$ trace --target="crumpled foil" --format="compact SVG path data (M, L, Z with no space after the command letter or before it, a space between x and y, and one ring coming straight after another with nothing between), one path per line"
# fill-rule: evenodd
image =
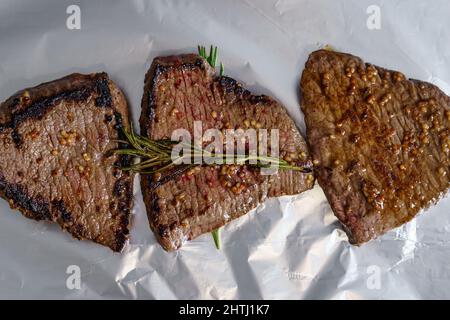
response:
M406 225L360 247L350 246L319 186L298 196L267 200L265 205L223 228L221 251L215 248L211 235L207 234L187 243L177 252L167 253L159 245L149 227L137 177L130 243L120 255L91 242L75 240L52 224L33 221L10 209L6 201L0 201L0 298L55 298L256 299L313 299L450 298L450 199L446 198ZM308 53L328 44L340 51L350 52L378 65L403 71L408 77L431 81L450 93L450 24L448 17L450 2L444 0L426 1L374 1L370 0L274 1L206 1L32 1L2 0L0 5L0 97L3 101L17 90L75 72L105 71L125 91L137 126L145 74L154 56L197 51L195 46L214 44L219 47L219 60L225 64L225 72L256 92L270 94L283 103L304 134L305 128L299 102L298 84ZM67 20L73 11L67 9L72 4L79 5L81 29L69 29ZM379 7L379 29L368 28L368 20L375 11L371 5Z

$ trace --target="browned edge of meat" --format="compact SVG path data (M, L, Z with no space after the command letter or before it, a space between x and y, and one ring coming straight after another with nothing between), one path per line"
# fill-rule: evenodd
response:
M450 100L438 87L426 82L408 79L400 72L385 69L365 62L353 55L324 50L320 50L310 54L301 78L301 104L307 127L307 138L315 164L315 170L319 184L323 189L334 213L342 224L352 244L359 245L409 221L421 210L436 202L449 188Z
M97 150L103 147L103 141L108 141L112 149L118 147L118 143L112 140L123 139L122 128L129 123L128 107L123 93L108 77L106 73L88 74L74 74L30 88L19 91L0 105L0 130L3 165L0 165L0 195L10 202L11 207L20 210L24 216L36 220L47 220L55 222L78 239L88 239L106 246L117 252L121 251L127 241L129 232L128 227L132 204L132 175L113 167L128 164L130 159L126 156L112 156L105 160ZM82 165L78 166L80 173L76 173L72 167L65 180L55 178L61 168L73 162L90 161L96 164L97 159L88 159L89 155L85 153L82 158L78 145L85 140L92 143L92 148L98 155L98 162L102 164L93 168L90 180L87 169L81 174ZM57 127L70 126L72 122L79 125L82 121L87 128L79 128L84 136L77 136L74 144L69 146L68 140L64 139L65 149L58 150L39 145L45 140L50 144L59 133L54 132ZM102 194L101 189L105 188L111 203L101 203L106 199L97 199L85 207L96 211L88 217L80 201L91 194ZM69 195L63 195L61 189L77 185L82 196L75 192ZM61 162L56 164L51 175L42 176L59 156ZM93 142L87 139L96 134L100 135ZM35 173L35 178L27 180L30 171ZM19 167L17 174L7 172ZM77 119L85 111L86 119ZM18 161L28 161L28 168ZM105 135L112 134L114 136L101 136L100 128ZM99 120L95 117L102 118L100 123L89 122ZM28 132L33 126L40 129ZM108 184L102 185L102 180L106 180ZM97 177L101 181L92 181ZM45 192L49 192L46 196L41 196ZM62 121L56 120L64 117Z
M242 169L252 182L248 190L242 194L233 194L228 188L218 184L217 177L226 166L216 167L197 167L198 171L192 170L186 171L185 167L180 166L175 170L156 179L149 175L143 175L141 179L142 190L151 228L165 250L176 250L186 241L213 230L248 212L268 197L292 194L298 194L313 187L314 181L312 174L295 173L282 170L272 177L262 176L256 171ZM235 80L225 76L217 77L213 68L200 56L193 54L155 58L150 69L146 75L140 122L142 135L157 139L170 137L170 131L180 127L191 129L193 120L202 120L205 128L220 128L212 114L216 113L219 119L224 112L223 118L227 118L227 113L241 112L243 107L251 113L252 108L262 107L274 113L274 121L281 121L280 127L289 128L290 142L296 152L301 149L304 159L299 162L306 167L313 167L306 144L285 109L272 98L264 95L253 95ZM207 114L184 116L178 120L165 119L163 124L155 118L158 110L157 94L162 82L173 73L182 72L189 78L189 73L196 73L195 85L199 86L207 94L204 108ZM244 117L233 114L233 119L228 119L232 126L243 125ZM198 187L183 185L184 178L191 179L191 173ZM166 205L162 209L160 202L170 203L173 201L182 203L179 208L175 205ZM211 199L214 203L210 205L203 203L201 192L206 199ZM176 87L170 87L169 91L180 92ZM177 198L185 195L187 200L178 201ZM272 128L276 127L277 123L272 123ZM160 132L169 130L161 136ZM194 79L185 79L188 83ZM184 189L180 195L176 193ZM239 112L237 106L242 106Z
M141 104L140 127L142 136L151 137L152 128L155 124L156 92L158 85L159 77L169 72L174 69L179 68L186 70L193 70L197 68L204 70L208 75L212 77L214 72L207 62L201 59L198 55L192 54L187 54L179 56L156 57L145 76L144 88L144 92ZM150 175L144 175L141 177L142 185L148 186L153 190L159 186L177 177L187 170L187 166L181 165L167 172L162 173L162 177L156 181L152 180ZM148 181L148 185L145 181L146 179Z

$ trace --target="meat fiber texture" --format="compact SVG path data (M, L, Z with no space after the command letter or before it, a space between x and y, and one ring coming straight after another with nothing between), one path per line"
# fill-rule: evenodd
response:
M280 156L307 168L312 166L306 144L295 125L282 105L270 97L263 95L254 95L244 88L236 81L228 77L216 76L214 69L200 56L192 54L156 58L146 76L140 123L142 134L153 139L170 138L174 129L184 128L193 133L194 121L202 121L203 130L211 128L223 129L252 128L278 129L280 138ZM231 166L201 166L187 170L181 169L162 176L143 175L141 183L144 198L151 227L161 245L167 250L178 249L185 241L216 229L254 209L268 197L298 194L313 187L314 180L313 175L290 170L279 170L277 174L265 176L255 169L245 166Z
M117 140L121 137L122 127L128 125L128 106L122 93L104 72L90 75L73 74L66 77L18 92L0 105L0 195L9 201L11 207L19 210L30 219L54 221L76 238L90 240L106 246L115 251L121 251L127 240L129 219L132 203L132 176L116 167L126 161L125 157L113 155L108 157L107 152L118 147Z

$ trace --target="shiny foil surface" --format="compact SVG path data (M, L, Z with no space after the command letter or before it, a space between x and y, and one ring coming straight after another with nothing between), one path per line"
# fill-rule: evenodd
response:
M207 234L187 243L177 252L167 253L159 245L149 227L137 176L134 193L135 197L130 242L120 255L94 243L76 240L53 224L33 221L10 209L7 201L0 200L0 298L138 299L387 299L450 298L450 199L446 197L406 225L360 247L350 245L319 186L298 196L270 199L257 209L222 228L222 250L216 250L211 234ZM285 106L304 135L305 127L299 104L299 79L309 52L330 45L338 51L349 52L377 65L401 71L408 77L433 82L448 94L450 90L450 23L448 19L450 2L444 0L428 1L305 0L183 1L33 1L1 0L0 5L0 100L4 100L19 90L75 72L87 73L105 71L126 94L135 126L138 122L145 74L154 58L159 55L196 52L197 45L217 45L227 75L239 80L254 92L272 95ZM79 28L74 28L71 5L77 5L80 11Z

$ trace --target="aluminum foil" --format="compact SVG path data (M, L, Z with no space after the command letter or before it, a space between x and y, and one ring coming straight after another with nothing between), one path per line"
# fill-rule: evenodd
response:
M270 199L263 206L225 227L222 232L223 248L217 251L210 235L206 234L186 244L177 252L167 253L158 245L149 227L137 179L131 241L122 254L114 254L108 249L89 242L74 240L55 225L29 220L9 208L5 200L0 202L0 298L56 298L253 299L311 299L450 298L450 199L446 198L411 222L361 247L350 246L319 186L299 196ZM0 5L0 98L4 100L19 89L57 78L72 72L106 71L126 93L136 125L139 116L144 76L154 56L195 51L198 44L219 46L219 59L224 62L227 74L241 81L256 92L270 94L282 102L303 133L305 129L299 106L298 83L308 53L329 43L339 51L350 52L381 66L401 70L408 76L433 82L450 93L450 24L448 19L450 1L388 1L366 0L276 1L143 1L31 1L1 0ZM79 10L79 21L73 15Z

